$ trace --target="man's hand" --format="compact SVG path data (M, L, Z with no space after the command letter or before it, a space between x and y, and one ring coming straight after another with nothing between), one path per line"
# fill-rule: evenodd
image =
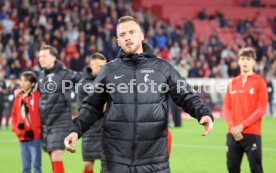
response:
M76 150L76 142L78 138L78 134L75 132L73 132L69 134L64 140L64 142L66 150L72 153L74 153Z
M242 133L238 133L236 136L232 135L234 137L235 141L240 141L244 138L243 137Z
M240 125L235 126L231 129L231 133L234 137L235 136L242 132L244 128L244 127L241 123Z
M240 125L235 126L231 129L231 133L236 141L239 141L243 139L242 130L243 132L244 127L241 123Z
M205 136L210 133L213 127L213 122L210 116L203 116L200 120L200 122L199 123L204 126L205 130L202 134L202 136Z

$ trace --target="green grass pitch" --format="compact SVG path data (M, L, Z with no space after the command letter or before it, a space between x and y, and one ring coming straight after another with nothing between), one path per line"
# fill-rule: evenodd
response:
M199 126L195 120L182 120L183 125L182 128L172 128L173 136L173 143L172 154L170 159L171 173L227 173L226 164L226 149L225 145L226 141L226 123L221 119L217 119L215 122L213 131L208 137L200 137L204 127ZM1 131L0 132L0 173L21 173L21 163L19 149L19 144L15 135L10 131ZM263 152L263 162L264 172L269 173L276 173L276 118L263 118L263 134L262 138ZM82 173L81 149L80 148L81 144L79 140L77 152L73 154L66 152L64 159L66 173ZM42 169L44 173L51 173L51 165L47 154L43 152ZM246 155L244 155L242 166L242 173L249 173L250 171ZM100 163L98 160L96 163L95 173L100 173Z

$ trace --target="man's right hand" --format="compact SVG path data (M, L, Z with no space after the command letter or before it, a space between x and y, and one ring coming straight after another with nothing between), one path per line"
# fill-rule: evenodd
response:
M240 141L244 138L243 137L242 133L239 133L235 135L232 134L233 138L234 136L235 141Z
M76 143L78 138L78 134L75 132L73 132L69 134L64 140L64 142L66 150L72 153L74 153L76 150Z

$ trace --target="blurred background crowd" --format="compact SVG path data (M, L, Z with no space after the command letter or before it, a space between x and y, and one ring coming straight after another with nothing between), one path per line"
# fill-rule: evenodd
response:
M142 24L146 37L146 41L154 47L156 53L176 66L179 65L184 67L181 71L184 77L234 77L239 71L236 61L238 48L246 46L254 46L257 52L258 64L256 67L257 72L264 75L269 74L276 77L276 63L275 59L276 53L275 48L276 18L268 18L260 13L253 19L242 18L238 21L228 20L224 17L223 12L218 12L214 15L209 15L204 9L197 13L197 17L192 19L188 17L184 19L176 24L170 20L164 20L154 17L150 10L143 9L138 11L133 10L131 1L121 0L114 1L108 0L57 0L53 1L27 0L7 0L1 1L0 24L0 69L5 71L5 76L7 79L11 75L18 76L22 70L28 69L39 70L37 55L37 51L40 45L45 43L53 45L58 48L60 55L60 59L67 67L80 72L84 66L88 56L97 51L101 52L111 60L116 58L118 50L116 39L116 23L118 18L124 15L131 15L136 17ZM211 31L204 30L204 24L212 26ZM201 33L207 33L204 38L196 35ZM199 27L197 23L201 24Z
M150 9L146 8L135 9L132 1L124 0L22 0L1 0L0 5L0 93L1 110L6 99L6 106L10 105L9 100L13 101L12 94L16 84L16 80L21 72L27 70L39 71L38 56L38 48L43 44L49 44L55 46L60 53L59 59L69 68L80 72L88 62L88 57L95 52L101 52L107 57L109 61L115 59L119 50L116 40L116 25L118 18L124 15L131 15L137 18L141 23L146 37L145 41L153 47L156 54L165 59L175 66L183 77L188 78L226 78L233 77L239 74L239 68L237 62L238 49L245 46L251 46L255 48L257 55L257 64L255 68L256 72L269 79L276 77L276 17L267 16L261 12L254 14L254 18L247 18L242 16L237 20L226 18L222 10L210 15L204 8L196 12L195 17L188 16L177 21L168 19L163 19L154 15ZM239 5L251 8L268 8L259 0L241 0ZM270 4L269 8L275 9L276 4ZM8 80L9 85L2 84L4 80Z

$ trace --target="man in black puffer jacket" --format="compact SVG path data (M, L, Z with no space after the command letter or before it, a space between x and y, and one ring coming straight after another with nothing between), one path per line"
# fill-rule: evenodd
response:
M199 97L173 67L167 62L155 56L152 50L147 44L143 43L144 35L138 22L132 16L125 16L119 19L117 27L117 40L118 44L121 48L118 58L104 66L97 77L94 82L95 88L93 93L84 99L84 101L79 111L79 117L73 120L74 124L70 134L64 140L67 150L75 150L75 145L77 138L81 136L97 119L101 114L101 110L107 101L106 111L104 116L104 120L102 142L103 152L102 173L170 173L168 157L167 128L167 106L166 101L169 95L185 111L198 120L205 128L203 135L207 135L211 131L213 123L213 117L209 108L207 108Z
M53 172L64 173L63 162L64 149L65 147L63 141L64 137L68 134L69 130L72 126L71 110L70 101L70 90L64 91L63 80L67 80L73 83L77 83L81 78L81 74L78 73L64 67L64 66L58 59L57 61L58 54L57 50L53 47L49 45L44 45L40 48L39 55L39 62L43 70L41 72L39 76L39 89L41 93L40 104L40 109L42 124L42 145L44 150L49 153L52 163L53 168Z
M101 160L102 144L101 140L102 133L103 117L100 117L82 136L82 156L84 163L84 168L83 173L93 172L94 162L96 160ZM104 55L100 53L95 53L91 56L89 66L84 69L83 72L83 77L78 86L77 101L78 99L78 106L81 107L83 100L91 91L90 89L89 91L89 85L92 85L94 80L98 74L100 70L106 63L106 59Z

